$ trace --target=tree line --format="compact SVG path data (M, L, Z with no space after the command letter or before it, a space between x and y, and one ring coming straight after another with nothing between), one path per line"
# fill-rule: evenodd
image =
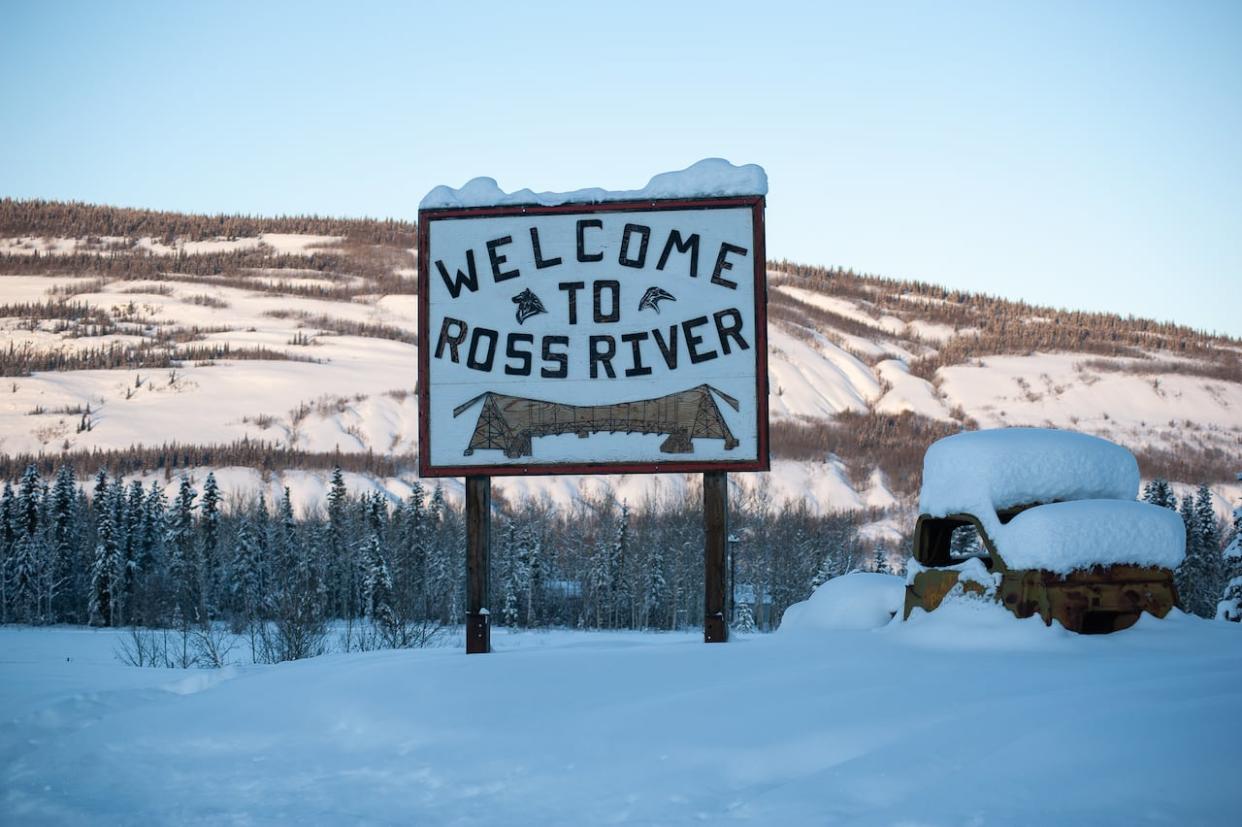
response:
M1141 497L1144 501L1179 512L1186 529L1186 558L1175 574L1175 582L1181 606L1185 611L1207 618L1216 617L1220 602L1231 597L1231 582L1242 575L1242 554L1227 553L1227 549L1235 549L1242 534L1242 509L1236 510L1233 525L1226 530L1214 511L1211 489L1204 483L1193 493L1188 493L1179 500L1166 480L1157 478L1145 485Z
M384 244L408 248L416 245L415 223L390 219L346 219L309 215L270 217L230 214L202 215L47 200L0 198L0 235L78 238L103 237L137 238L150 237L170 243L180 239L197 240L220 238L254 237L264 233L304 234L345 237L374 244Z
M379 492L349 495L340 468L332 470L323 506L297 516L287 488L274 504L261 496L226 507L214 474L207 474L200 493L187 474L168 488L101 472L81 484L70 465L62 465L49 480L32 464L0 494L0 621L196 629L224 622L277 660L319 653L329 622L355 623L389 647L416 645L434 626L460 624L464 618L464 520L460 507L447 501L442 489L415 484L407 498L395 503ZM494 516L490 609L502 625L518 627L562 626L615 629L673 629L699 626L704 612L701 490L657 501L653 498L634 508L611 497L586 498L559 508L548 499L524 501ZM732 621L741 628L774 629L787 606L807 597L815 585L852 568L875 565L857 537L859 515L813 515L803 503L773 509L761 494L749 494L734 504L730 547L737 600Z
M1060 351L1129 358L1124 369L1142 373L1154 350L1194 359L1177 365L1183 371L1229 381L1242 381L1242 360L1236 348L1239 340L1171 323L1101 312L1074 311L1045 307L983 294L970 293L927 283L859 274L849 269L812 266L782 260L768 263L773 273L772 286L787 284L853 300L876 314L950 325L960 332L945 342L936 343L934 352L910 362L910 373L931 380L939 368L990 355ZM919 339L913 335L894 336L879 329L823 310L808 313L806 305L773 292L778 320L784 305L837 329L877 338Z

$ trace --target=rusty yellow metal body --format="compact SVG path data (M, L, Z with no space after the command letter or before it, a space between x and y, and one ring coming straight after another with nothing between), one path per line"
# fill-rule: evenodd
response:
M959 583L964 592L992 598L1022 619L1038 614L1048 625L1056 618L1067 630L1084 633L1105 633L1130 628L1144 611L1162 618L1178 603L1171 570L1130 565L1098 566L1064 575L1041 569L1011 570L996 550L985 529L974 515L958 514L943 518L921 516L916 527L914 557L924 569L918 571L907 585L904 612L906 619L916 606L932 612ZM961 577L961 571L950 567L965 561L949 557L949 539L955 529L968 525L975 527L988 555L979 559L993 575L994 586ZM1024 508L1014 508L1000 515L1005 523Z

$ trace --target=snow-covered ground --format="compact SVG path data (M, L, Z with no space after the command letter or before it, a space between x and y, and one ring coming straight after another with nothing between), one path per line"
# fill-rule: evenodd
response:
M695 635L555 631L495 634L495 654L465 657L457 648L336 655L274 666L235 666L214 672L130 668L114 659L117 633L84 629L7 627L0 634L0 824L485 824L534 825L723 823L891 825L1235 824L1242 767L1242 628L1179 615L1160 621L1145 617L1131 631L1086 638L1011 617L993 605L955 604L909 621L866 630L805 629L708 646Z

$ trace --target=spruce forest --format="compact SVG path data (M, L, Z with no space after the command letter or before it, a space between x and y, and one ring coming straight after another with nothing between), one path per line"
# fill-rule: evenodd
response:
M1 622L64 623L203 631L222 625L251 639L256 657L276 661L320 654L336 644L345 649L426 645L463 619L464 527L461 509L448 503L441 489L415 485L411 497L393 507L381 494L348 495L339 467L333 471L324 509L297 516L288 493L277 503L260 498L226 508L213 474L208 473L200 497L186 475L171 487L113 478L101 469L92 480L79 481L65 465L49 481L31 465L17 481L6 483L0 498L0 556L4 569ZM696 491L678 502L637 508L609 499L582 501L570 510L531 500L494 521L491 581L493 611L502 626L665 630L695 627L703 615L701 512ZM786 606L806 598L815 586L852 568L886 566L885 558L862 548L853 515L816 516L791 504L777 510L754 498L735 509L732 553L737 597L732 623L742 630L774 629Z

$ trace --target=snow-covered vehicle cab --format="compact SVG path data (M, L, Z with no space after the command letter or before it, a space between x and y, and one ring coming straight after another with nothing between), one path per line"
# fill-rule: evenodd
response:
M916 608L932 612L948 595L967 593L995 600L1022 619L1039 614L1047 625L1056 619L1068 630L1085 633L1106 633L1130 627L1144 611L1161 618L1178 603L1172 574L1185 555L1185 528L1178 513L1136 500L1140 475L1135 457L1125 448L1099 438L1073 432L1042 429L1014 428L960 433L935 442L926 453L912 561L907 581L904 615L907 619Z

